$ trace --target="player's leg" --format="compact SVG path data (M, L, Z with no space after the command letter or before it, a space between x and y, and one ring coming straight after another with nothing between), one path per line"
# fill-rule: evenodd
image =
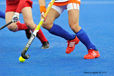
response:
M6 12L5 15L6 24L11 21L14 14L14 12ZM17 23L13 23L7 26L9 30L14 31L15 31L17 27L16 24Z
M86 59L92 59L100 56L96 47L90 40L88 36L84 30L79 26L79 4L75 4L74 2L74 6L77 6L73 9L68 9L69 23L69 24L71 28L76 34L80 41L87 47L89 54L83 57ZM67 6L70 7L70 4Z
M25 30L27 38L29 38L31 34L31 33L26 30L29 30L27 26L26 25L21 23L18 21L18 22L10 24L8 27L8 29L14 32L21 30ZM6 2L6 23L10 22L11 21L15 11L16 11L16 10L18 6L16 3L15 5L12 1L12 4L8 4L8 2Z
M0 12L0 18L6 19L5 18L5 13L1 11Z
M31 33L26 25L21 23L19 21L15 23L13 23L7 26L9 30L14 32L22 30L25 30L26 36L29 40L29 37L30 39ZM14 14L14 12L6 12L6 18L5 16L6 23L9 23L11 21Z
M18 29L25 30L25 32L27 39L29 39L30 38L32 33L31 32L29 28L27 27L25 23L20 23L19 20L16 24L19 26ZM25 29L25 28L26 28L27 29Z
M22 12L25 24L26 24L33 32L36 27L36 24L33 22L32 13L31 7L24 7L22 10ZM42 29L40 29L37 34L37 36L40 40L42 44L42 48L48 48L49 46L48 40L46 38L41 30Z
M57 24L53 24L54 20L57 18L58 18L62 11L63 10L62 7L60 7L53 5L48 14L46 20L43 24L43 27L47 29L50 33L63 38L66 40L72 41L72 45L73 43L74 45L79 42L79 41L76 36L76 35L71 34L66 31L58 25ZM74 47L69 47L73 50L74 50ZM69 53L71 52L67 52L65 53ZM70 45L69 44L69 46L70 46Z
M10 22L11 21L15 11L16 11L18 5L13 3L12 1L13 4L8 4L10 3L6 2L6 10L5 15L6 23ZM13 23L9 25L8 24L8 29L15 32L15 31L24 30L28 29L29 28L25 25L20 25L22 24L18 21L17 23Z
M67 40L71 40L76 37L74 36L76 35L73 35L69 33L62 28L58 25L57 24L53 24L54 20L60 16L60 12L59 14L55 9L51 8L50 11L49 11L46 19L42 26L46 29L52 34L59 36Z
M21 30L25 30L29 28L25 25L20 25L22 24L18 21L17 23L13 23L7 26L9 30L15 32ZM6 12L5 16L6 14L5 18L6 22L7 23L11 21L14 14L14 12Z

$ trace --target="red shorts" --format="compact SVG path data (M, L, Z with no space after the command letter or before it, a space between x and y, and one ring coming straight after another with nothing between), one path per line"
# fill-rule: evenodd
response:
M18 3L17 3L11 2L13 3L9 2L11 3L6 2L6 12L16 12L17 6L18 8L19 0ZM31 7L32 9L32 4L34 3L30 0L26 0L25 4L24 2L24 7L22 8L27 7Z

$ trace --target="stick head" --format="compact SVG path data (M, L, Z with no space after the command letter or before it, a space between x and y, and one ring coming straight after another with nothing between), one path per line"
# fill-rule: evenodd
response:
M28 53L26 56L24 52L22 52L21 55L24 59L29 59L30 55Z

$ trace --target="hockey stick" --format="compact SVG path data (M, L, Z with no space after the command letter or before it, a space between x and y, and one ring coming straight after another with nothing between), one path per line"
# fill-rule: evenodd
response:
M1 27L0 26L0 30L1 30L6 27L12 23L13 23L11 20L10 22Z
M22 58L27 59L30 57L27 53L27 56L26 53L34 39L35 39L36 35L44 21L44 18L42 17L38 25L31 36L28 42L23 50L21 54ZM52 0L47 9L45 14L44 15L45 18L47 15L47 14L55 1L56 0Z

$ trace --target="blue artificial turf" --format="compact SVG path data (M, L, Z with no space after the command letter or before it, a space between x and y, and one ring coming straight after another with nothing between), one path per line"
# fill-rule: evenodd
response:
M27 53L29 53L31 57L23 63L18 62L19 55L20 57L21 52L28 41L25 35L24 31L14 32L9 31L7 28L0 30L0 76L114 76L114 49L114 43L113 45L114 39L114 1L112 0L99 0L101 1L95 0L82 0L82 3L80 9L80 24L84 29L86 31L90 38L96 45L99 51L100 51L101 56L102 57L91 60L84 60L83 58L86 53L87 55L87 51L84 45L80 42L76 47L74 51L70 54L66 54L65 52L67 44L65 40L59 37L52 35L46 30L42 28L41 28L43 31L50 44L50 48L48 49L40 49L41 45L40 41L36 38L32 44L30 48ZM62 15L54 22L60 25L64 28L71 33L73 33L69 27L68 24L68 18L67 11L64 11ZM39 7L37 3L36 4L37 0L32 0L34 1L33 8L33 17L36 24L40 21L40 16ZM0 5L0 10L4 10L5 12L5 1L1 0ZM0 19L0 27L4 25L5 24L5 20L4 19ZM23 22L22 17L22 15L20 15L20 21Z

